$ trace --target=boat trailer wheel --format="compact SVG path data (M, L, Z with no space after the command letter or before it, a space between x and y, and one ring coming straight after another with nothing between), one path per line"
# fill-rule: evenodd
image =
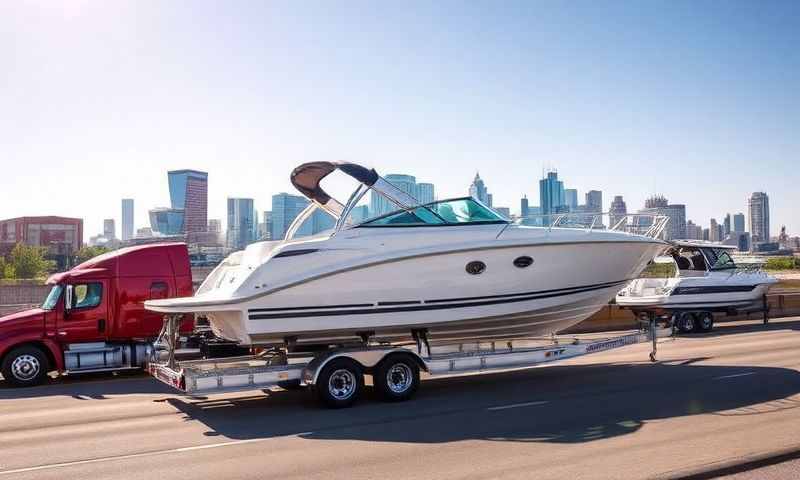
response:
M356 381L354 373L346 369L339 369L332 373L328 381L328 389L331 396L338 400L347 400L356 392Z
M399 354L395 353L384 358L375 368L373 372L373 381L376 392L381 399L385 401L403 401L411 398L419 386L420 382L420 367L416 360L408 354Z
M387 373L386 380L388 388L394 393L398 394L402 394L413 385L413 374L411 368L407 365L403 363L397 363L392 366Z
M320 371L313 389L321 401L331 408L342 408L350 406L357 400L364 388L364 377L361 365L349 358L334 358Z

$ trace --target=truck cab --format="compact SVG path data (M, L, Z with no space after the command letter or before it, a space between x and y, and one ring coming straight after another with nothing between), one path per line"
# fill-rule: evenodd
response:
M160 315L143 309L144 300L188 296L192 295L192 282L187 247L180 242L127 247L91 259L66 272L54 274L46 282L52 287L40 307L0 317L0 371L6 381L15 386L36 385L46 380L48 372L77 373L141 368L145 365L152 341L158 336L163 322ZM181 325L181 332L190 333L193 327L192 318L186 317Z

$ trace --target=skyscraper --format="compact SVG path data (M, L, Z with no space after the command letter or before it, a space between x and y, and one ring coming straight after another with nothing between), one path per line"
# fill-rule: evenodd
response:
M723 235L722 239L726 238L727 236L731 234L732 229L731 222L731 217L730 213L726 213L726 214L723 221Z
M617 225L627 214L627 208L622 196L619 195L614 197L614 199L611 203L609 213L610 227Z
M686 227L686 238L689 239L699 240L703 240L703 228L698 225L694 224L695 223L688 219Z
M273 240L280 240L284 238L289 227L296 217L308 206L309 202L305 197L284 193L280 193L272 196L272 205L271 228L270 233ZM312 224L306 221L296 234L297 236L310 235L312 232Z
M103 224L103 237L108 240L112 240L116 239L115 219L104 219Z
M565 204L569 209L571 211L576 211L578 204L578 193L577 189L564 189L565 199Z
M419 202L425 204L430 203L435 201L435 186L431 183L416 183L416 197Z
M738 213L733 215L733 231L738 233L742 233L746 231L745 228L745 215L742 213Z
M121 238L123 241L130 240L134 234L134 199L122 199L121 204L122 211L121 220Z
M589 212L602 212L603 208L602 196L602 192L597 190L591 190L585 194L586 204L586 210Z
M182 233L188 233L205 232L207 228L207 205L208 173L199 171L183 169L168 172L168 179L171 205L171 209L183 209L183 220Z
M721 240L719 236L719 227L716 219L712 218L711 217L709 231L709 236L708 240L714 242L718 242Z
M661 237L665 240L685 239L687 236L687 227L685 209L685 205L681 204L669 204L668 200L662 195L656 195L647 199L645 203L645 208L639 211L639 214L668 216L669 220Z
M263 211L263 221L264 229L262 238L266 240L273 240L275 239L272 234L272 211Z
M416 180L415 176L402 174L387 174L384 179L399 189L416 199L418 194ZM369 214L373 217L381 215L398 209L397 205L391 202L387 199L374 191L370 191L370 201ZM433 194L432 187L430 194Z
M565 206L565 195L562 181L558 180L557 172L552 171L547 173L546 177L540 180L539 184L540 196L540 206L542 215L551 215L559 212L561 207Z
M752 244L766 242L770 242L770 226L769 199L767 194L763 192L754 192L750 197L748 201L749 224L749 228L751 235Z
M488 193L488 189L485 185L484 181L480 177L477 171L472 183L469 188L469 195L490 207L492 206L492 196Z
M523 196L523 197L520 201L520 215L523 219L528 217L529 215L529 203L527 197L528 196Z
M226 239L228 247L237 250L243 249L249 244L256 240L256 219L254 215L253 199L249 198L227 198L227 226Z

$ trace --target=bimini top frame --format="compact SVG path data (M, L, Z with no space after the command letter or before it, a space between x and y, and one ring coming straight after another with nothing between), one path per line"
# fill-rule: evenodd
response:
M295 168L290 177L292 183L311 203L296 219L287 231L286 238L290 239L315 208L320 208L332 216L336 221L335 231L339 231L346 223L351 211L366 193L370 189L385 197L401 209L412 210L423 205L415 198L384 179L374 170L353 163L337 161L321 161L305 163ZM339 170L358 181L359 185L344 205L322 189L320 182L335 170Z

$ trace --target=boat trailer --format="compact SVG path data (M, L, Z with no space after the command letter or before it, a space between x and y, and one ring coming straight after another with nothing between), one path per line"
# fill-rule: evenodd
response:
M585 340L574 337L525 338L509 340L485 340L431 346L425 330L413 331L416 344L400 346L374 343L365 335L361 344L333 346L317 353L290 353L284 348L265 349L253 355L189 360L179 360L177 355L185 340L179 335L180 315L167 315L161 335L155 345L148 371L152 376L185 394L193 396L268 388L275 386L287 388L311 387L323 403L334 408L350 406L364 389L364 374L371 375L376 392L385 400L396 401L409 399L419 386L421 370L432 376L447 376L501 370L526 368L645 342L653 342L649 357L652 362L656 361L657 339L672 336L672 324L660 324L661 319L653 314L644 322L641 318L639 331L608 338Z

